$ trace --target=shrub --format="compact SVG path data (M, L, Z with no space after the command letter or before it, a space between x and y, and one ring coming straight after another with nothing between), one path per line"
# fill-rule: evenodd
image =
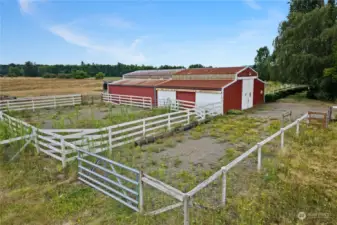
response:
M97 79L103 79L105 75L103 72L98 72L95 77Z

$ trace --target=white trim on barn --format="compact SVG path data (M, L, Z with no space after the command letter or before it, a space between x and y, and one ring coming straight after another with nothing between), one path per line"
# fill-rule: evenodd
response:
M259 78L257 76L254 76L250 77L238 77L237 80L249 80L254 79L252 80Z

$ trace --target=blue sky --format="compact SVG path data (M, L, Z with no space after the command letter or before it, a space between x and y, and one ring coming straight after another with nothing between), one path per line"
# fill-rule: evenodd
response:
M273 40L277 33L278 24L286 17L288 10L287 0L276 0L262 1L254 0L190 1L164 1L154 0L150 1L80 0L2 0L1 9L0 63L23 63L28 60L41 64L78 64L82 61L89 63L116 64L118 62L129 64L144 64L157 66L165 64L186 66L196 63L215 66L234 66L252 64L258 48L265 45L271 48Z

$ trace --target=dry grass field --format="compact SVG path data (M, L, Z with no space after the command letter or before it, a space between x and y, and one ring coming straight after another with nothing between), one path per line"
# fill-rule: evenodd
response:
M0 95L6 95L22 97L27 96L55 95L64 94L99 94L102 90L102 80L90 79L53 79L25 77L19 77L11 78L8 77L4 78L0 78ZM108 78L104 80L115 80L121 78Z

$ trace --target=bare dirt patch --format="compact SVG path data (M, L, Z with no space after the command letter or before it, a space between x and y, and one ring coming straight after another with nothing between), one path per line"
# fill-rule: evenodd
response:
M206 169L212 168L223 156L225 152L228 147L233 146L229 143L218 143L213 139L209 137L204 137L198 140L193 140L189 139L181 143L178 143L175 147L166 149L159 153L153 155L154 159L173 159L178 157L182 162L175 168L187 170L191 169L191 165L196 166L200 166Z

